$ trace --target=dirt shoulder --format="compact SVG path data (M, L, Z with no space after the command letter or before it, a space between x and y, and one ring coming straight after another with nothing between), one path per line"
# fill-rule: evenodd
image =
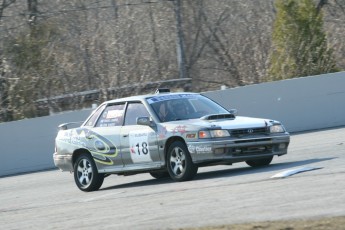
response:
M269 230L317 230L338 230L345 229L345 215L340 217L331 217L316 219L303 219L299 220L279 221L273 221L259 222L240 224L228 225L216 226L212 227L192 228L187 228L182 230L242 230L258 230L262 229Z

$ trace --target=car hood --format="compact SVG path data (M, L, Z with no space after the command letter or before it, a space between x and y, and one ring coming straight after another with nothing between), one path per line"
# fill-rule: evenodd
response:
M173 123L177 125L187 125L203 127L208 128L220 127L222 129L233 129L250 128L254 128L265 127L270 123L274 121L258 118L257 118L237 116L233 119L229 119L209 120L195 119L179 121L170 122L171 124Z

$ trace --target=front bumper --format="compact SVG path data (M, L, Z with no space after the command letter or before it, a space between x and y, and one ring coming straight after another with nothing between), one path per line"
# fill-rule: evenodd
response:
M56 153L56 151L53 155L53 158L55 166L59 168L60 170L65 171L73 171L72 156L73 155L62 155Z
M272 156L276 155L280 156L286 154L290 139L289 135L283 135L279 136L269 136L253 138L246 138L226 140L211 140L199 142L187 142L187 146L192 158L194 163L200 163L210 161L220 161L237 162L264 157Z

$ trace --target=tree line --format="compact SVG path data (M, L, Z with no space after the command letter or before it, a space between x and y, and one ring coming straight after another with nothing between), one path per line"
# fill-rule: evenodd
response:
M345 29L345 0L272 0L262 1L240 0L149 0L101 0L97 1L83 0L58 1L20 0L0 0L0 122L8 121L44 115L37 106L37 101L47 99L46 107L61 111L65 108L56 109L50 98L92 90L100 90L99 103L115 96L107 90L135 84L139 85L133 93L141 93L141 86L148 83L183 78L191 79L191 91L199 92L219 89L222 86L233 87L275 80L339 71L345 68L345 46L343 36ZM74 108L81 108L84 104L77 102Z

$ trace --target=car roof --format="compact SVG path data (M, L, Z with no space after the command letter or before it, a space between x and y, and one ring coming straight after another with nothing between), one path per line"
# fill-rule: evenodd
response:
M109 104L121 102L132 101L140 101L144 99L147 99L153 97L165 96L174 95L188 94L193 95L193 94L197 94L199 93L183 92L175 92L173 93L170 92L166 93L151 94L143 95L133 96L121 98L109 100L102 103L103 104Z

